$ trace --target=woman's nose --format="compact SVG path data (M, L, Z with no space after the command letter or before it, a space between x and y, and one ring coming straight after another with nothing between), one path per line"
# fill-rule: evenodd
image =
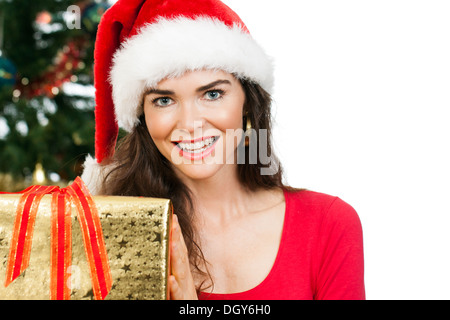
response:
M195 128L202 128L205 120L199 107L195 101L187 101L180 104L179 113L179 117L178 121L179 125L179 129L183 129L189 132L194 132Z

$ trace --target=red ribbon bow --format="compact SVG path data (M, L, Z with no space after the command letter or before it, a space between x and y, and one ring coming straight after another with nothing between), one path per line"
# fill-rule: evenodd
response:
M72 255L71 208L71 202L76 205L86 253L90 268L90 272L95 299L104 299L111 289L112 281L106 249L99 217L94 201L83 181L78 176L71 185L65 188L61 188L57 186L32 186L18 193L22 194L17 208L13 234L11 242L6 273L5 287L15 280L28 266L30 257L32 237L37 210L42 197L47 194L52 194L51 215L51 264L50 299L65 300L70 299L70 292L69 273Z

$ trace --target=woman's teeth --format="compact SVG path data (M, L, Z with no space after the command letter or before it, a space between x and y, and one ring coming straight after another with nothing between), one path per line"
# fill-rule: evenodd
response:
M186 152L193 153L199 153L204 151L213 144L216 139L215 137L211 137L201 141L198 141L194 143L181 143L183 142L178 143L178 147L181 149Z

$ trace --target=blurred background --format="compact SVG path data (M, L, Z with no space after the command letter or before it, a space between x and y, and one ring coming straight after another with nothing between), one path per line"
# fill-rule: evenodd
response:
M338 196L355 208L363 224L367 299L450 299L450 87L450 2L446 0L317 0L311 1L223 0L240 15L254 37L274 59L276 78L273 109L275 150L284 167L286 180L290 185ZM18 191L32 183L64 184L81 173L81 166L87 153L94 154L94 94L92 74L92 56L97 24L105 9L114 2L50 0L0 0L0 191ZM80 8L80 28L69 28L77 13L66 12L74 4Z
M31 184L64 184L81 174L81 166L87 153L94 154L94 122L93 51L97 26L104 11L109 7L110 3L91 0L82 1L52 0L1 0L0 6L0 191L18 191Z

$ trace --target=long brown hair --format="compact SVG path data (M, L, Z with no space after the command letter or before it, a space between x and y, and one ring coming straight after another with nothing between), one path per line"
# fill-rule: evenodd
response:
M141 115L139 125L119 142L113 161L112 169L104 180L101 193L107 195L138 196L164 198L171 199L181 227L194 271L203 276L208 276L207 265L201 250L196 241L196 232L193 224L194 206L190 190L176 175L169 160L160 153L153 141L147 129L144 115ZM238 176L241 184L249 190L254 191L261 189L283 188L289 190L298 190L283 184L283 171L280 163L273 153L271 141L271 96L257 84L241 79L241 84L244 90L246 98L243 110L244 117L242 125L246 126L248 116L259 141L258 133L263 129L267 130L267 155L271 156L271 161L276 161L278 170L271 175L262 175L260 169L268 166L260 162L259 155L255 164L250 163L248 146L246 148L244 164L238 164ZM203 290L203 282L197 290Z

